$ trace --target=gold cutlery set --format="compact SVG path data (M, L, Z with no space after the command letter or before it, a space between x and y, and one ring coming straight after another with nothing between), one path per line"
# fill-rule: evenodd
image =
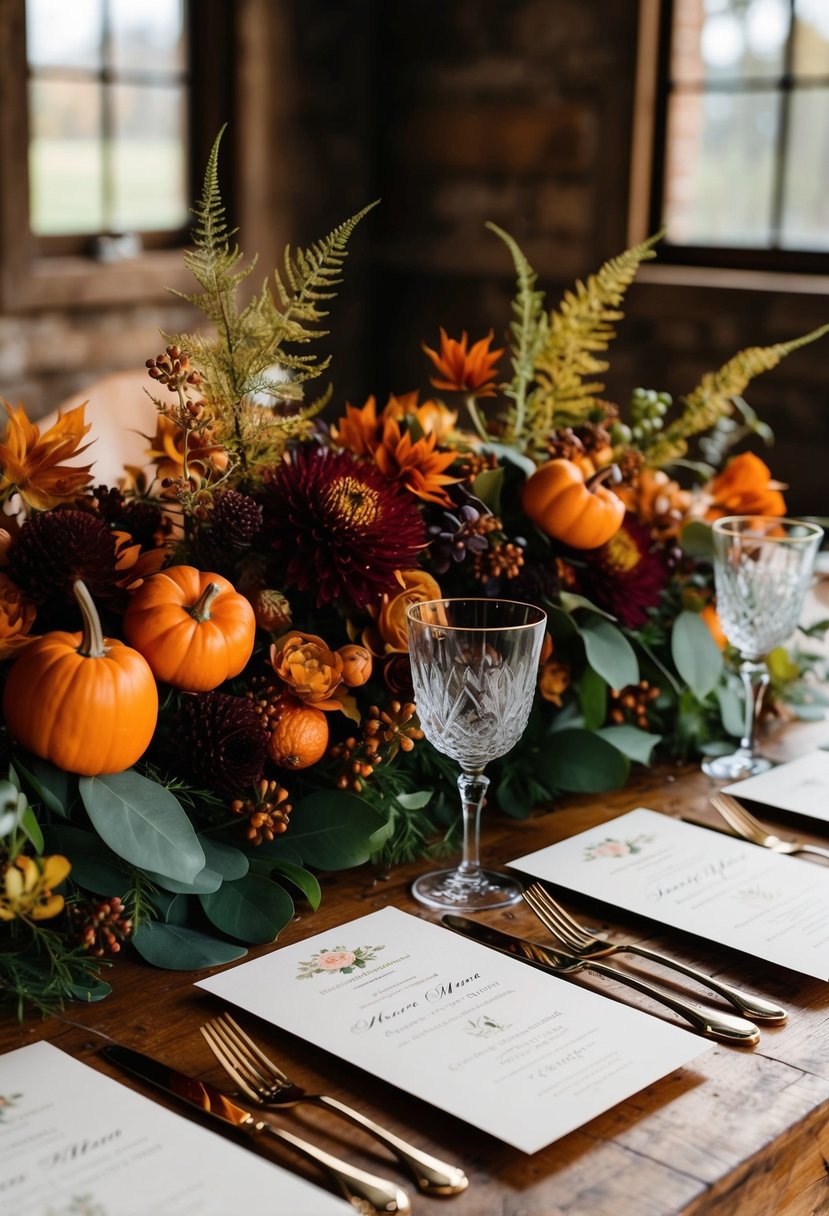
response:
M307 1104L327 1109L360 1127L390 1151L423 1194L445 1196L460 1194L469 1183L462 1169L424 1152L335 1097L303 1091L226 1012L201 1026L202 1036L241 1096L229 1095L127 1047L109 1044L102 1053L120 1067L216 1119L233 1126L250 1139L275 1138L318 1166L350 1204L364 1216L411 1213L411 1203L405 1191L393 1182L353 1166L268 1119L265 1113ZM553 947L509 934L484 923L453 914L444 915L441 922L451 930L537 968L566 978L585 972L605 976L630 987L671 1009L700 1034L718 1041L753 1046L760 1038L757 1022L775 1026L786 1022L786 1010L647 946L607 940L579 924L537 881L522 891L524 900L554 940ZM739 1015L716 1012L658 987L632 972L616 968L604 961L625 952L684 975L726 1001ZM783 840L765 828L731 796L717 793L711 800L735 834L755 844L782 853L801 853L829 859L829 851L803 842Z

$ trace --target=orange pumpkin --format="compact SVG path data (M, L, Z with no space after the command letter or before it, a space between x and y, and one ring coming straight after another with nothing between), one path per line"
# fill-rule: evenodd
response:
M157 679L184 691L209 692L244 669L252 652L256 629L254 612L248 600L236 592L231 583L219 575L200 571L194 567L181 565L168 568L146 579L134 593L124 616L124 630L127 640L144 655Z
M117 640L103 638L99 617L86 586L78 579L74 590L83 616L83 633L51 632L33 640L10 670L3 697L3 709L8 730L25 748L65 770L87 776L124 771L139 759L152 739L158 715L158 693L150 667L140 653Z
M526 481L522 495L522 508L529 519L548 535L576 549L594 549L606 543L620 529L625 513L625 507L620 498L601 482L612 473L613 466L608 466L585 483L583 472L575 463L565 459L553 459L539 467Z

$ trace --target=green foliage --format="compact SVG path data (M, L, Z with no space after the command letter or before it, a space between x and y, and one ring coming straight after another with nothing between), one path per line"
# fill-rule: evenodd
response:
M734 410L734 399L739 397L754 377L777 366L787 355L829 333L829 325L825 325L807 334L790 341L766 347L752 347L740 351L715 372L706 373L699 384L684 400L681 414L666 427L661 434L647 449L647 460L649 465L658 469L682 457L687 451L689 438L713 428L721 418L729 416Z
M528 393L534 377L537 352L543 333L543 319L544 292L536 290L537 276L514 238L494 223L488 221L486 226L504 242L512 255L517 277L516 292L512 307L514 316L510 324L512 379L504 391L514 404L507 416L506 443L513 444L523 436Z
M723 670L722 655L702 617L697 612L683 611L676 618L671 633L671 652L678 673L699 700L703 700L717 685Z

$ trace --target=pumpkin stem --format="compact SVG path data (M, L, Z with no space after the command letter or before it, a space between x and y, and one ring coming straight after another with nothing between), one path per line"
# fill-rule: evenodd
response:
M82 615L83 625L82 640L77 652L84 657L97 658L104 657L107 653L104 641L100 619L93 600L84 582L77 578L72 587Z
M618 464L610 464L600 469L593 474L586 480L585 485L589 490L593 490L600 485L608 481L615 485L619 484L622 479L622 474Z
M214 600L221 590L220 585L214 582L210 582L205 588L199 597L196 603L186 609L194 620L200 623L207 621L211 619L211 607Z

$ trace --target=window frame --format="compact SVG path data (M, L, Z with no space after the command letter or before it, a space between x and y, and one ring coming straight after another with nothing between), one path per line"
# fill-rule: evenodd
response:
M646 235L659 231L662 225L663 181L669 95L669 73L674 0L639 0L636 80L635 84L628 234L631 244L643 240ZM792 288L800 284L804 290L826 290L819 278L829 276L829 252L746 246L678 245L664 238L659 247L660 262L676 268L686 268L691 275L703 268L741 274L788 276Z
M25 35L25 0L4 0L0 7L0 62L14 66L0 74L0 172L4 186L0 194L0 306L5 313L34 311L50 307L85 306L139 302L164 298L169 288L182 290L191 287L190 276L183 270L181 253L189 241L187 228L148 243L155 246L128 260L107 265L80 251L74 238L36 237L29 225L28 125L28 78ZM230 123L223 150L223 165L233 164L234 91L233 74L235 35L233 0L197 0L189 24L191 79L189 107L190 137L190 197L195 200L213 140L223 123ZM223 183L223 195L232 206L232 193Z

